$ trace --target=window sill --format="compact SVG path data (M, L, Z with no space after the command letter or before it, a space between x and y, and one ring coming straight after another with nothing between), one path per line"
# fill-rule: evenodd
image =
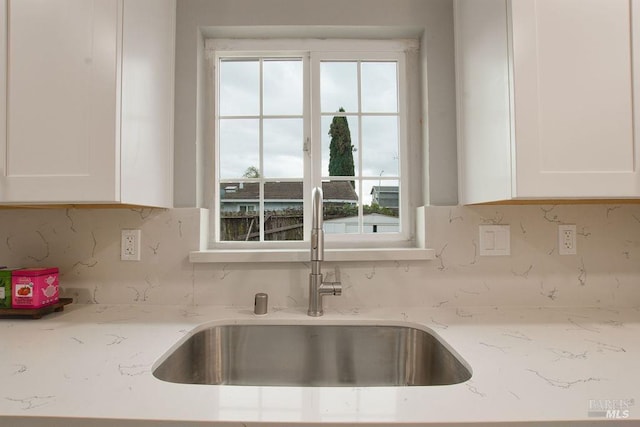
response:
M304 247L285 249L207 249L208 239L208 227L209 221L207 209L200 209L201 225L200 233L200 250L190 252L188 260L192 263L247 263L310 262L310 248ZM434 260L436 256L435 250L426 248L425 229L425 207L421 206L416 209L416 241L414 247L360 248L342 248L328 249L325 245L324 257L326 262L394 261L423 261Z
M194 251L189 254L190 263L245 263L268 262L309 262L310 253L309 249L264 249L262 250L214 250ZM435 259L435 253L434 249L410 248L391 248L387 249L325 249L325 261L330 262L373 261L422 261Z

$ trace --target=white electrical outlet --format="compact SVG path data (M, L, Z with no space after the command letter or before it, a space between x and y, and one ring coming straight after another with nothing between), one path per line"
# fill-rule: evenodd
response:
M141 230L123 229L121 232L121 260L126 261L140 261Z
M573 255L577 254L576 233L576 225L558 225L558 246L560 255Z

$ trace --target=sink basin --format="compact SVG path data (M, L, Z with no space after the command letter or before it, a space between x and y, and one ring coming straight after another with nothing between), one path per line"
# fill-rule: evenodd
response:
M403 326L356 325L277 325L245 324L213 326L188 336L175 350L171 351L153 371L155 377L168 382L192 384L276 386L425 386L456 384L469 380L471 371L437 338L424 330Z

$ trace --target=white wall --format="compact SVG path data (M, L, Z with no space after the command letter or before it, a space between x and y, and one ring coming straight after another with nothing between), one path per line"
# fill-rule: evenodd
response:
M359 26L366 33L405 36L409 34L421 36L423 47L422 67L424 76L429 75L428 85L421 88L411 88L410 96L416 97L428 92L423 98L423 110L429 112L427 117L415 117L425 126L424 135L415 135L410 159L420 159L431 168L431 179L425 181L423 198L426 203L430 192L431 204L457 204L457 188L453 28L452 0L325 0L321 2L316 0L178 0L177 16L175 128L175 207L205 206L202 198L205 172L203 164L208 149L205 142L206 118L204 114L206 102L198 93L198 86L203 86L205 81L203 58L199 54L202 44L202 33L232 35L262 34L266 30L269 34L290 35L303 33L308 36L327 35L344 37L357 32ZM420 174L411 181L417 186L421 179Z

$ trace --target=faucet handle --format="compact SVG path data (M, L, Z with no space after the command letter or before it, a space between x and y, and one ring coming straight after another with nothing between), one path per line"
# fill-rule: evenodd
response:
M340 296L342 293L342 286L341 282L337 281L335 282L323 282L322 285L325 286L326 292L325 296L326 295Z
M334 291L334 295L336 296L340 296L342 293L342 286L341 282L333 282Z

